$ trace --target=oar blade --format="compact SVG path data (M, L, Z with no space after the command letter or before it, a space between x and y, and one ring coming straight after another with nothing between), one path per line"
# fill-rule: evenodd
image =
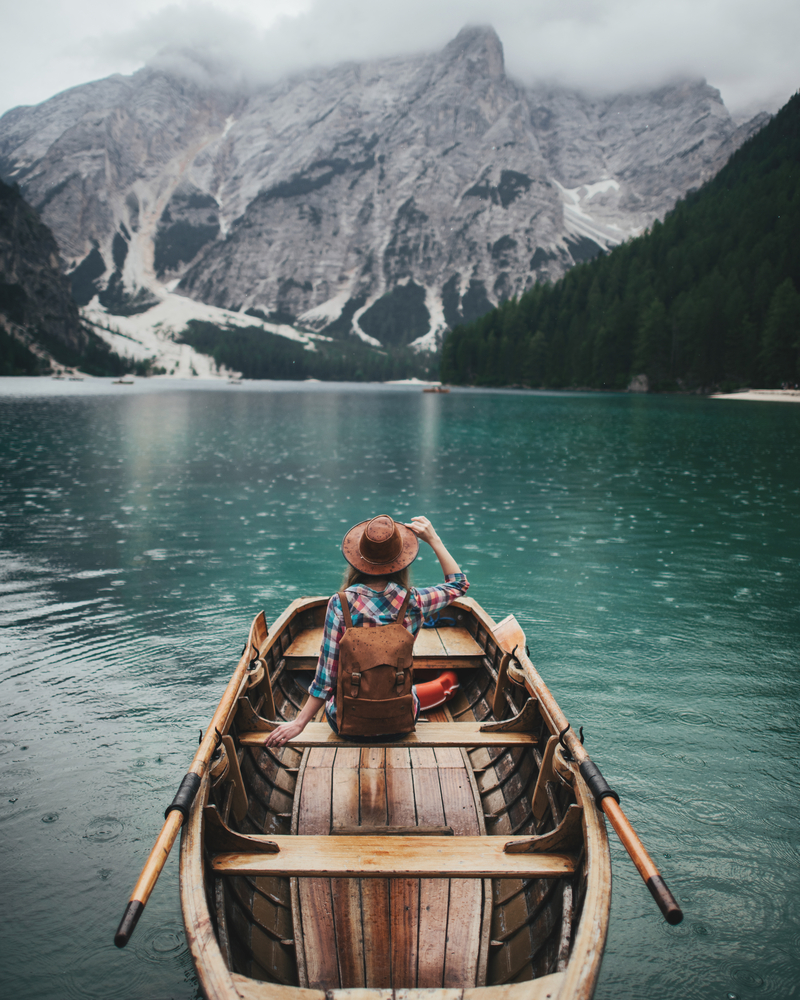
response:
M493 635L497 643L504 652L511 653L517 647L524 652L526 644L525 634L514 615L509 615L501 621L493 631Z
M123 948L128 942L144 909L145 904L138 900L130 900L127 906L114 938L115 945L119 948Z
M675 898L667 886L663 878L659 875L650 877L645 883L667 922L672 925L678 925L683 919L683 913Z

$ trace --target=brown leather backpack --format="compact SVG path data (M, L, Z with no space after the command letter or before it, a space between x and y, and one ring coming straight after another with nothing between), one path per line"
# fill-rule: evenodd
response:
M410 597L409 591L395 621L387 625L353 627L346 593L342 590L339 594L346 627L339 649L337 697L337 725L341 736L370 736L408 733L415 729L413 697L411 691L413 680L412 662L414 637L402 624Z

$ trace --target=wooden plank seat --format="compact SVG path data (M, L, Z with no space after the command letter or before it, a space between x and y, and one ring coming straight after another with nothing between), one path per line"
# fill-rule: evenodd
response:
M510 838L501 836L345 836L286 835L262 837L266 844L277 845L275 853L239 852L217 854L212 860L213 870L222 875L266 876L276 874L301 877L308 876L329 878L372 877L407 878L558 878L575 872L575 859L571 855L559 853L513 853L505 850Z
M480 721L468 722L438 723L434 722L418 724L415 731L398 740L382 741L380 737L369 737L369 747L452 747L457 748L531 746L539 742L530 732L482 731ZM360 743L349 742L334 733L326 722L308 723L302 734L289 741L289 745L299 747L354 747L364 745ZM268 735L268 731L246 731L239 734L240 745L255 747L263 745Z
M474 668L480 665L485 652L467 629L458 627L421 628L414 642L414 669L451 669ZM294 670L307 670L316 668L322 641L323 627L316 627L305 630L297 636L284 653L287 667Z

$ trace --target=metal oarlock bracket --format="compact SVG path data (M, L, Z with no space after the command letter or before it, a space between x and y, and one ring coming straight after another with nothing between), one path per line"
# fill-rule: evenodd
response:
M570 727L568 724L558 735L559 743L562 747L564 760L568 762L574 762L575 760L565 742L564 737ZM583 728L582 725L579 729L579 738L582 746L584 743L584 735Z

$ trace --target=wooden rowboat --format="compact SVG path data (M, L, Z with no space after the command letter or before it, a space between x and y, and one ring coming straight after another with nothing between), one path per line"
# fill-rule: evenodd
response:
M414 990L415 1000L484 1000L574 1000L592 997L603 953L610 902L610 860L604 818L567 748L559 742L556 704L527 655L514 618L496 624L473 599L461 599L445 611L437 627L421 630L414 647L418 679L445 669L457 670L461 686L454 699L429 713L412 734L397 742L348 743L333 734L324 721L313 722L292 743L276 750L263 745L274 720L292 719L299 711L317 660L327 597L295 600L269 631L262 613L255 621L237 670L241 679L213 717L218 745L183 826L180 865L182 908L189 944L203 993L210 1000L387 1000L389 990Z

